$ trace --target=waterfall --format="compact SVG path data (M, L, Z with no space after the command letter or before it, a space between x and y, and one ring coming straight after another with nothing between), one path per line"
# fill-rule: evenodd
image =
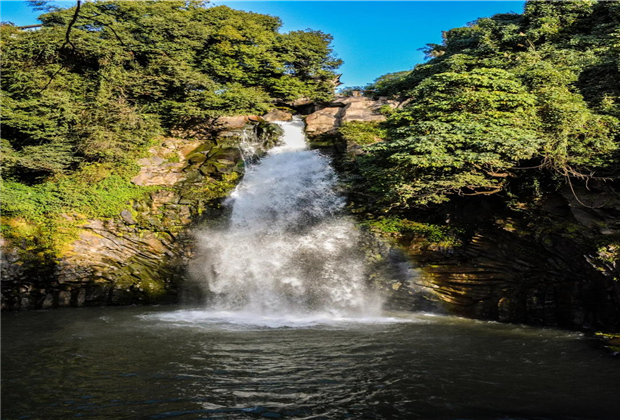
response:
M242 312L259 316L375 316L380 314L381 302L377 294L369 289L363 256L359 250L359 234L354 224L342 214L345 200L336 190L336 175L327 158L316 151L308 150L304 133L304 123L300 120L277 123L283 128L282 145L273 148L258 162L248 166L244 177L226 203L231 209L230 219L226 227L208 229L198 234L199 257L193 270L209 298L208 303L209 309Z

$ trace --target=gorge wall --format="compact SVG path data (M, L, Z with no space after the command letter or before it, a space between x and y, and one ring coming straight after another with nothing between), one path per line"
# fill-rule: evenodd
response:
M433 289L448 312L468 317L529 324L570 328L619 331L620 325L620 276L615 245L606 245L600 238L618 233L617 201L608 207L585 212L568 189L553 196L546 197L540 206L534 205L525 214L506 210L501 201L489 199L471 200L457 200L439 211L433 218L443 217L449 227L461 232L456 243L445 246L429 243L414 234L399 238L400 243L419 269L419 281ZM594 191L590 193L603 195L602 191Z

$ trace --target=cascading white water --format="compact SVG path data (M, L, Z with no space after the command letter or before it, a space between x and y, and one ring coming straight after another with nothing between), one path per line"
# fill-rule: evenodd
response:
M380 315L381 301L367 286L366 271L362 256L358 250L359 236L352 222L340 214L345 203L343 197L335 191L336 176L327 159L316 151L307 150L302 120L278 123L283 129L283 144L270 150L260 162L247 168L244 178L227 202L232 208L229 224L225 229L210 229L199 234L200 259L199 276L210 297L210 309L241 312L258 316L298 316L343 317Z

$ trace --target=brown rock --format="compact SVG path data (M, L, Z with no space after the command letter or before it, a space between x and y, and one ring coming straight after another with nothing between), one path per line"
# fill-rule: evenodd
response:
M270 122L279 121L291 121L293 117L294 116L290 113L282 110L276 109L275 109L261 117L266 121Z
M351 97L349 98L341 98L331 103L329 107L322 109L311 114L306 119L306 132L311 136L332 132L346 122L355 121L383 121L387 118L379 112L385 104L396 108L397 102L383 99L374 100L366 97Z
M313 104L314 102L312 99L308 98L301 98L289 103L294 107L301 106Z
M157 208L163 204L172 203L177 203L179 199L179 195L173 191L167 190L159 190L151 194L151 198L153 203L153 208Z
M339 126L339 113L341 112L341 108L337 107L331 107L329 108L325 108L311 114L306 119L306 132L310 135L318 135L333 131Z
M223 125L225 129L239 129L244 128L245 125L252 121L260 121L261 118L257 116L230 116L228 117L222 117L218 118L217 122Z
M383 121L387 118L378 111L385 104L384 101L377 101L364 97L354 97L342 102L346 103L345 109L341 119L341 123L352 121Z

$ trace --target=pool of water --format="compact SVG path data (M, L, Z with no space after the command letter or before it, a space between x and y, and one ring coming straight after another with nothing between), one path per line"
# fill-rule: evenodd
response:
M426 314L390 313L383 317L365 318L294 317L282 318L166 307L129 307L121 308L89 308L2 314L2 419L266 419L615 419L620 418L620 362L593 348L580 333L476 321Z

